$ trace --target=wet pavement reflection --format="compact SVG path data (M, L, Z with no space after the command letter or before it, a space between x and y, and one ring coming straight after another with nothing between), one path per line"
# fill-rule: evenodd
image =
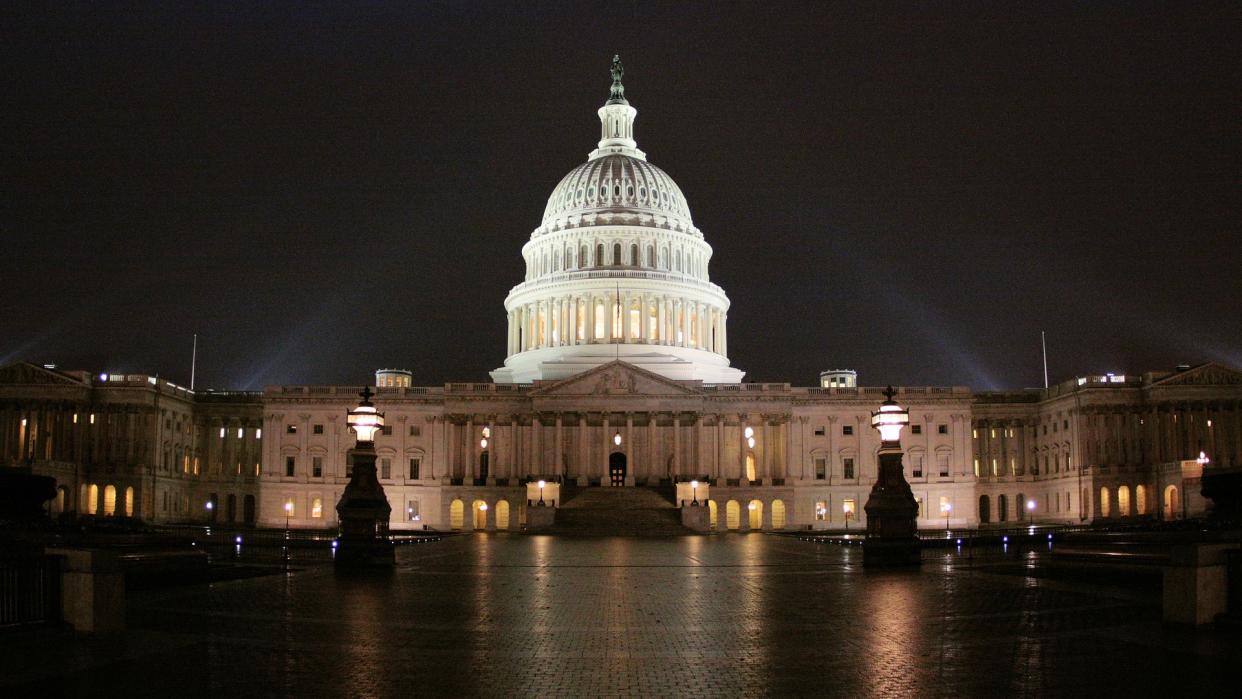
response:
M928 551L921 571L874 572L861 569L861 550L761 534L655 539L569 539L509 534L475 534L399 549L398 567L389 573L342 575L325 565L303 567L288 574L131 594L128 633L111 641L38 642L26 647L44 666L15 668L10 655L6 684L42 692L196 696L393 696L401 694L483 696L846 695L903 696L1176 693L1224 688L1242 655L1234 638L1200 637L1160 626L1158 589L1038 578L1023 574L1026 556L977 553L969 561L950 550Z

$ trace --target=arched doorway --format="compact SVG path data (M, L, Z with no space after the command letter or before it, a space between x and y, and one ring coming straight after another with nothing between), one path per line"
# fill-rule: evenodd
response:
M488 506L486 502L482 500L475 500L472 504L472 528L478 530L485 529L487 523L486 519Z
M501 499L496 504L495 516L497 529L509 529L510 507L508 501Z
M237 498L235 494L229 493L226 498L226 518L229 523L236 522Z
M748 525L751 530L761 530L763 527L763 503L758 500L751 500L748 504Z
M979 498L978 512L980 524L986 524L991 522L990 501L988 495L981 495Z
M625 486L627 468L626 455L621 452L613 452L609 458L609 468L610 482L612 486Z
M1130 514L1130 491L1128 486L1123 485L1118 487L1118 515L1121 517L1128 517Z
M1111 505L1110 492L1107 487L1101 487L1100 492L1099 517L1104 518L1110 517L1111 513Z
M1177 487L1173 485L1168 485L1164 492L1164 517L1167 519L1176 519L1179 507L1179 500Z
M104 516L114 516L116 508L116 487L110 484L105 486L104 493Z
M450 528L454 530L460 530L464 528L464 504L462 500L458 499L454 499L451 503L449 516L450 524Z
M782 500L777 499L772 501L772 528L777 530L786 528L786 512L785 505Z
M726 528L730 530L737 530L740 526L740 504L735 500L729 500L726 505Z
M1004 494L998 495L998 522L1006 522L1008 518L1008 496Z
M1136 514L1141 516L1146 515L1148 510L1147 499L1147 494L1145 486L1140 484L1136 486L1135 491Z
M479 455L479 485L485 484L489 476L489 452L485 450Z
M709 529L714 530L718 529L718 506L715 500L708 500L709 516Z
M748 481L754 481L757 479L756 474L756 463L754 453L748 451L746 455L745 462L746 477Z
M134 513L134 488L131 485L124 490L124 515L127 517L132 517Z
M65 512L67 497L67 489L63 486L57 488L57 493L54 508L55 513L61 513Z
M243 521L247 524L253 524L255 520L255 496L249 494L244 497L243 504Z
M1025 497L1023 493L1018 493L1015 503L1017 508L1016 513L1016 519L1019 521L1024 521L1027 516L1027 509Z

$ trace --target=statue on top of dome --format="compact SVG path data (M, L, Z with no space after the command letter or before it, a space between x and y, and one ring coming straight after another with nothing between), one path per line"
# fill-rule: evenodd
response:
M610 70L613 82L611 87L609 103L627 103L624 97L624 88L621 81L624 71L619 55L614 55Z

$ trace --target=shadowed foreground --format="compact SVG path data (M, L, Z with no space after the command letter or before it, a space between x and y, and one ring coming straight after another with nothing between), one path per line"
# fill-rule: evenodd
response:
M1027 555L966 557L929 551L921 572L865 572L859 566L862 551L757 534L659 539L575 539L479 534L399 550L399 568L388 576L340 577L324 565L289 574L130 594L129 632L114 640L74 640L59 632L1 638L0 685L29 692L126 695L304 696L487 695L874 695L899 696L1096 694L1103 696L1223 691L1242 659L1238 637L1164 629L1160 624L1159 589L1148 581L1026 576Z

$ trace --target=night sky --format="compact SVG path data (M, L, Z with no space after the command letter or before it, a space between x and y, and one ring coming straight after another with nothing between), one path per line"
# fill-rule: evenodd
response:
M0 364L23 359L70 368L155 373L188 384L192 333L200 334L198 388L256 388L275 383L362 383L380 365L410 368L418 385L484 380L505 358L505 293L524 278L520 253L558 180L594 149L612 54L622 55L639 146L677 181L714 252L709 274L730 296L729 354L750 380L814 385L822 368L855 368L863 384L965 384L979 390L1043 385L1038 333L1046 329L1052 381L1088 373L1143 371L1211 360L1242 367L1242 129L1242 14L1237 4L1055 3L393 3L309 3L6 3L0 11L3 107L0 111Z

